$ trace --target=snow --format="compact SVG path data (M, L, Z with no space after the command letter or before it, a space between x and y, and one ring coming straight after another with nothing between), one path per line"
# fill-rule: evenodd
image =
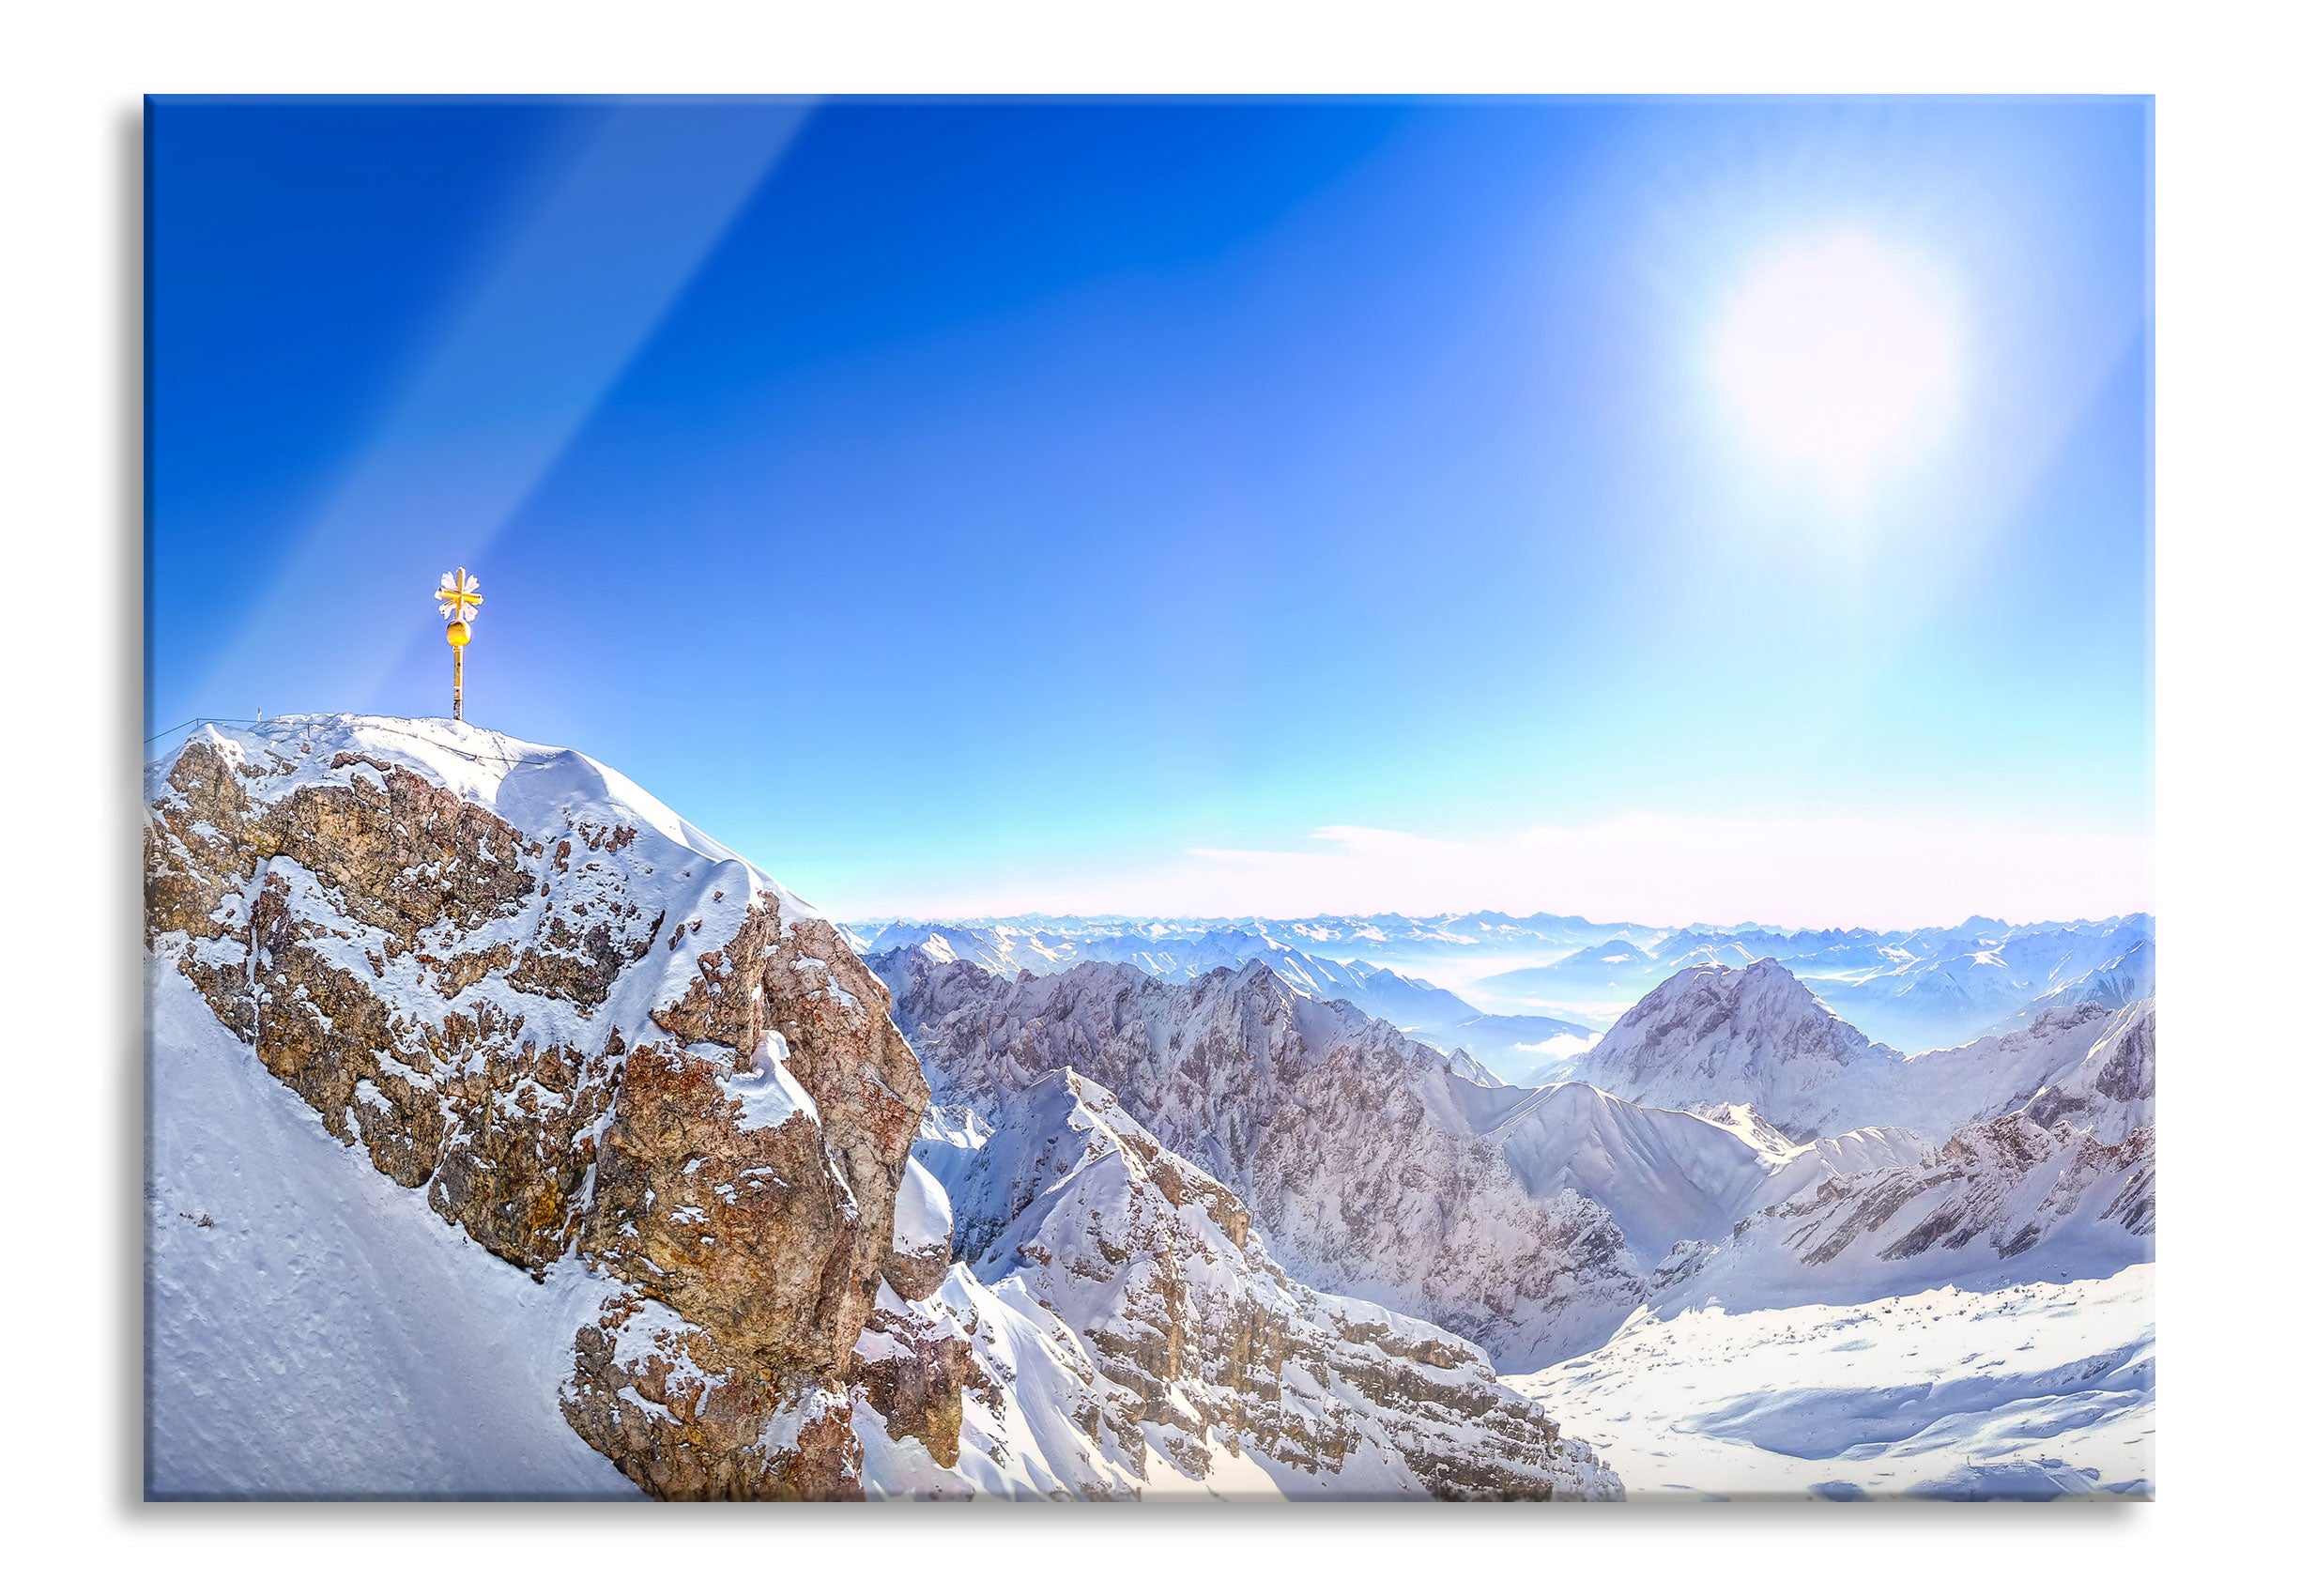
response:
M780 1031L770 1030L753 1056L750 1070L728 1075L721 1082L722 1091L738 1104L738 1123L744 1130L773 1128L802 1113L820 1125L820 1113L812 1096L787 1067L788 1045Z
M2135 1265L2111 1278L1974 1293L1945 1287L1849 1308L1815 1306L1736 1314L1711 1309L1663 1320L1642 1312L1600 1350L1506 1382L1541 1401L1566 1432L1592 1441L1632 1497L1845 1498L1891 1495L2006 1497L2153 1495L2154 1434L2154 1265Z
M531 837L564 830L569 820L614 822L637 821L642 835L652 831L688 857L682 863L750 867L738 854L696 828L629 777L575 751L537 744L460 721L352 714L270 717L251 730L229 733L208 725L192 735L212 741L238 766L270 769L249 783L251 793L264 802L289 787L360 779L360 766L332 767L337 754L369 754L406 766L460 797L483 805ZM785 904L785 922L822 917L776 882L766 883ZM175 757L174 752L146 765L146 801L157 797Z
M1204 1480L1194 1479L1170 1460L1155 1441L1145 1449L1145 1474L1142 1496L1143 1500L1186 1502L1212 1500L1259 1502L1287 1500L1286 1492L1279 1478L1243 1446L1234 1457L1223 1446L1209 1447L1210 1461Z
M1914 1162L1927 1148L1906 1132L1871 1131L1799 1145L1748 1122L1638 1106L1582 1082L1568 1082L1520 1093L1523 1102L1485 1131L1528 1194L1544 1200L1577 1191L1602 1204L1643 1265L1651 1267L1679 1241L1722 1239L1746 1216L1833 1175L1883 1165Z
M1077 1334L1010 1280L986 1287L963 1263L953 1266L938 1296L923 1304L906 1305L882 1289L881 1309L932 1318L939 1332L967 1336L977 1362L1001 1389L995 1404L970 1387L964 1393L958 1456L954 1467L943 1468L914 1437L891 1438L883 1420L859 1393L854 1402L854 1430L863 1449L865 1492L871 1497L1022 1499L1053 1496L1131 1496L1142 1481L1126 1462L1110 1454L1081 1420L1094 1413L1106 1387Z
M169 964L151 963L146 1362L146 1482L152 1496L428 1496L632 1497L638 1492L563 1421L556 1390L572 1365L575 1334L614 1285L572 1260L556 1266L543 1284L490 1254L431 1212L421 1192L401 1189L324 1131L314 1110L267 1073Z
M950 1200L941 1182L914 1157L908 1161L897 1200L893 1246L897 1252L917 1253L950 1245L954 1220Z

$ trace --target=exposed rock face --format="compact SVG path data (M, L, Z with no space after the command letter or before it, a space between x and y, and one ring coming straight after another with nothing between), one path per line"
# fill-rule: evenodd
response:
M995 1408L1004 1407L1004 1389L989 1378L974 1357L971 1339L946 1315L922 1313L906 1302L889 1302L873 1313L858 1354L854 1380L856 1389L882 1417L890 1439L916 1438L938 1466L951 1470L959 1463L967 1393L972 1390ZM940 1293L939 1281L925 1297Z
M333 1133L490 1251L540 1278L572 1254L630 1286L580 1338L563 1404L570 1423L644 1487L662 1496L837 1496L860 1490L846 1373L892 1247L898 1189L928 1092L880 988L831 924L603 766L453 723L322 717L268 723L259 737L203 730L148 778L146 941Z
M851 1428L851 1404L836 1386L796 1384L758 1377L753 1361L735 1356L697 1325L634 1292L609 1299L598 1322L576 1333L575 1373L562 1389L562 1408L575 1430L652 1495L668 1499L855 1499L861 1496L861 1453Z
M2022 1117L2038 1126L2080 1125L2102 1143L2121 1143L2137 1130L2153 1128L2155 1077L2155 1001L2152 995L2106 1017L2081 1058L2074 1066L2045 1079L2018 1110Z
M1537 1196L1521 1176L1497 1120L1532 1098L1456 1071L1446 1056L1345 1005L1308 1000L1259 963L1172 987L1131 968L1094 964L1012 983L965 962L938 963L909 947L879 959L901 1023L935 1074L938 1100L989 1115L1050 1073L1069 1069L1105 1088L1151 1136L1239 1195L1284 1268L1319 1288L1368 1297L1478 1341L1508 1368L1530 1368L1601 1342L1641 1300L1647 1268L1604 1208L1564 1184ZM960 1199L958 1253L974 1258L988 1242L978 1216ZM1760 1153L1741 1145L1742 1160L1761 1180Z
M1140 1399L1108 1435L1135 1474L1154 1474L1148 1450L1189 1479L1207 1478L1221 1451L1259 1468L1294 1494L1545 1498L1618 1496L1619 1484L1582 1443L1564 1439L1538 1409L1500 1384L1480 1348L1428 1323L1298 1285L1273 1261L1238 1197L1202 1169L1166 1149L1100 1085L1061 1070L1001 1099L990 1135L922 1141L921 1155L951 1180L954 1206L981 1247L976 1265L988 1277L1016 1282L1085 1338L1103 1374Z

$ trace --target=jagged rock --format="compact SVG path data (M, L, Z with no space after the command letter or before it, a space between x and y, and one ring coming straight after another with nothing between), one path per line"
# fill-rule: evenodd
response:
M989 1137L924 1141L921 1152L950 1178L956 1206L986 1240L977 1265L990 1278L1016 1281L1084 1338L1105 1376L1140 1397L1139 1435L1127 1448L1134 1473L1152 1474L1149 1448L1187 1478L1205 1478L1219 1449L1309 1493L1545 1498L1618 1495L1618 1483L1582 1444L1562 1438L1538 1408L1499 1383L1478 1347L1428 1323L1298 1285L1273 1261L1238 1197L1203 1170L1165 1148L1100 1085L1061 1070L1001 1099Z
M922 1313L907 1301L886 1301L874 1312L858 1344L853 1373L854 1387L882 1418L890 1438L916 1437L938 1466L952 1469L959 1462L965 1395L973 1390L995 1410L1004 1406L1003 1389L987 1375L974 1355L972 1343L949 1315ZM940 1280L922 1297L932 1297L942 1289Z
M598 1322L576 1332L575 1372L562 1389L562 1410L574 1429L650 1493L664 1499L832 1500L860 1497L861 1459L847 1396L836 1385L764 1381L753 1375L749 1360L728 1357L709 1333L635 1292L610 1298Z
M938 1102L989 1113L1050 1073L1069 1069L1107 1089L1150 1134L1236 1192L1285 1269L1319 1288L1369 1297L1479 1341L1508 1367L1526 1369L1602 1342L1641 1300L1646 1268L1607 1210L1562 1181L1538 1196L1521 1177L1496 1116L1539 1104L1526 1093L1490 1086L1449 1069L1447 1056L1350 1007L1302 997L1264 965L1215 972L1173 987L1129 967L1091 964L1012 983L965 962L937 962L907 947L878 959L900 1021L934 1074ZM986 1242L960 1201L958 1251L972 1258ZM1758 1181L1766 1174L1765 1155L1719 1131Z
M629 1283L621 1320L588 1330L564 1397L570 1423L657 1495L840 1496L859 1490L858 1453L842 1381L893 1241L897 1189L928 1092L878 984L834 928L778 885L591 760L458 725L341 716L268 722L259 736L198 732L147 781L147 941L333 1133L492 1251L540 1278L572 1251Z

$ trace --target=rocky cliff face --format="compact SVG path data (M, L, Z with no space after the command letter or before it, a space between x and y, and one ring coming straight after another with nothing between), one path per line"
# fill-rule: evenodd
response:
M948 1179L975 1269L1022 1288L1082 1336L1102 1373L1132 1400L1104 1404L1108 1443L1145 1478L1234 1479L1245 1471L1290 1496L1602 1498L1618 1495L1618 1482L1587 1450L1500 1384L1480 1348L1426 1322L1297 1284L1275 1261L1236 1193L1162 1144L1101 1086L1065 1069L999 1099L988 1136L932 1121L921 1155Z
M1347 1006L1309 1000L1258 963L1172 987L1131 968L1094 964L1013 982L964 962L937 962L911 948L877 959L896 998L897 1018L935 1073L937 1098L994 1115L1045 1075L1069 1070L1105 1088L1153 1138L1238 1194L1285 1270L1320 1289L1368 1297L1475 1340L1508 1369L1529 1368L1602 1340L1640 1300L1646 1266L1602 1205L1562 1182L1539 1196L1527 1189L1495 1120L1530 1097L1458 1072L1446 1056ZM962 1252L984 1242L965 1234L962 1203Z
M562 1403L569 1424L644 1488L665 1496L839 1496L861 1491L848 1372L889 1255L907 1156L928 1097L916 1062L891 1022L883 990L832 926L774 882L591 760L451 723L321 716L267 723L258 736L201 731L147 777L147 942L276 1079L306 1099L330 1131L498 1257L535 1275L580 1263L622 1282L575 1344Z

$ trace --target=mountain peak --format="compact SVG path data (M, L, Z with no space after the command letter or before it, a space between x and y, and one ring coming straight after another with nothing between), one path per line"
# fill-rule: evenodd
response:
M1745 1103L1765 1119L1800 1137L1857 1128L1873 1122L1859 1115L1878 1097L1874 1087L1901 1066L1901 1054L1871 1040L1838 1017L1780 962L1768 957L1740 969L1706 963L1679 971L1640 1001L1589 1051L1583 1074L1616 1096L1653 1107L1690 1109Z
M453 723L336 714L265 721L247 732L207 727L146 770L146 937L156 990L207 1015L199 1053L217 1069L262 1070L306 1104L317 1126L422 1206L424 1224L452 1224L509 1268L560 1281L597 1310L556 1352L572 1371L557 1396L571 1430L645 1489L666 1496L861 1495L849 1372L896 1235L898 1193L928 1091L880 986L836 928L620 774L584 756ZM642 1369L682 1371L643 1410L621 1398Z

